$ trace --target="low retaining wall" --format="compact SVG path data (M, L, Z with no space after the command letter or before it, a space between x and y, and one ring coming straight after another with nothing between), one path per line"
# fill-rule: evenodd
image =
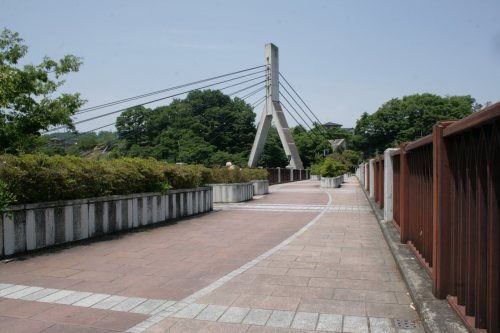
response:
M247 183L220 184L207 184L213 188L213 202L218 203L233 203L247 201L253 199L253 191L254 187L252 181Z
M321 180L321 176L319 175L310 175L310 180L317 180L317 181Z
M322 188L338 188L344 181L344 176L340 176L336 177L321 177L321 181L320 186Z
M268 194L269 192L269 181L267 180L254 180L252 181L253 187L253 195L261 195Z
M12 217L4 213L0 219L0 257L51 246L94 237L122 230L131 229L177 218L207 212L213 210L212 187L203 187L198 189L174 190L164 193L148 193L53 202L12 206Z

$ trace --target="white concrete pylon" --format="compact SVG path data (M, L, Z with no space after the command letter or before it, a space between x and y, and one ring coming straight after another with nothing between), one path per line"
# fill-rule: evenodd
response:
M263 109L261 119L258 125L256 136L252 148L249 159L248 166L252 167L256 167L260 156L263 150L272 120L274 120L282 145L289 160L290 166L294 169L303 169L303 164L298 153L298 150L292 136L279 100L279 65L278 48L274 44L270 43L265 45L265 52L267 69L266 88L266 102Z

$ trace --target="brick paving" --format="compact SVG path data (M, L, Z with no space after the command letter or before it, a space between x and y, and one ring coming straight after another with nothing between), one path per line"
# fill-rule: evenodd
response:
M340 189L320 190L318 181L308 181L272 186L270 194L244 204L217 205L215 212L183 220L171 225L110 237L106 239L26 257L0 265L0 332L306 332L319 331L342 332L423 332L417 314L413 309L405 286L366 199L355 179L351 178ZM405 320L416 325L416 329L409 330L397 329L395 319Z

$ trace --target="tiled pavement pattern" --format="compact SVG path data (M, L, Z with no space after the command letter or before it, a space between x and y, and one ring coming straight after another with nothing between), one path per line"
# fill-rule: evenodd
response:
M0 266L0 282L12 283L0 285L0 332L167 332L297 332L320 331L351 332L421 332L421 328L409 330L397 329L392 319L406 319L418 324L418 316L410 306L410 301L379 228L357 183L352 179L340 189L320 191L317 182L309 181L271 187L272 193L247 204L223 205L215 208L223 210L144 233L132 234L111 241L76 247ZM92 279L82 286L83 279L63 274L74 266L81 267L84 262L87 266L82 271L95 278L90 272L113 272L121 267L121 275L109 281L96 281ZM97 257L96 247L114 259L117 251L125 251L120 258L127 258L137 266L125 270L126 261L117 267L112 260L92 263L84 256ZM198 262L188 270L174 270L175 274L165 275L155 274L155 265L167 264L169 258L171 267L181 267L187 263ZM113 283L134 275L133 283L121 290L110 288ZM53 273L36 282L36 273L44 262L49 264L44 272ZM58 261L54 256L73 264L67 268L50 266ZM147 285L152 277L166 277L165 284ZM227 236L218 234L216 228L230 229ZM155 254L153 248L158 254L153 261L147 260L148 255ZM14 281L25 273L30 277L26 280ZM107 261L112 267L107 271L101 271ZM203 278L194 279L189 273L194 272ZM186 255L182 256L182 245L186 246ZM204 250L191 251L194 245ZM75 250L79 250L81 254L79 261ZM180 282L176 285L168 283L172 280ZM214 258L206 254L212 250ZM212 263L217 268L208 270ZM89 282L107 282L100 285ZM203 260L195 261L200 254ZM158 262L162 256L167 259Z

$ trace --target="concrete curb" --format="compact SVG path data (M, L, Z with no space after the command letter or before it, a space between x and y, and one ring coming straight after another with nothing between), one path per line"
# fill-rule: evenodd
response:
M440 300L435 298L432 293L432 283L431 278L418 259L406 244L399 243L399 234L393 223L384 221L382 211L377 207L364 188L361 187L369 202L382 230L385 239L388 244L395 261L408 289L414 305L422 321L422 325L427 333L467 333L468 331L457 315L452 309L446 300Z

